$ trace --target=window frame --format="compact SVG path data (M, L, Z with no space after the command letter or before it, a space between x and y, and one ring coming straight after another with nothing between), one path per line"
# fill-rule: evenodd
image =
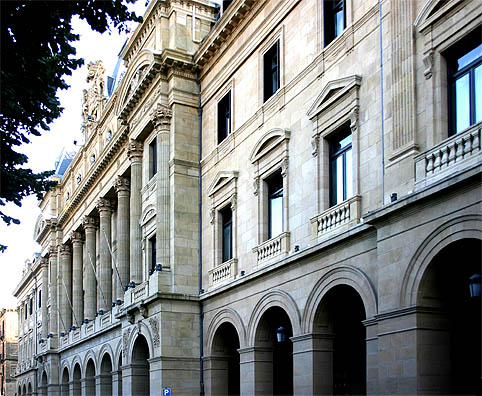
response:
M219 210L221 229L221 263L224 263L232 259L233 259L233 212L230 204ZM226 240L226 231L230 232L229 233L229 241Z
M263 55L263 103L264 103L277 93L276 92L280 89L280 77L281 73L280 56L280 39L278 38L269 48ZM269 56L271 66L269 66L267 60ZM275 65L273 65L273 58L276 60ZM268 73L270 78L267 78ZM272 88L269 91L268 88ZM275 79L272 77L275 76ZM268 86L268 82L270 83Z
M267 194L268 210L268 230L267 239L270 239L279 235L284 231L284 221L283 210L284 198L283 177L280 168L264 180L267 186L266 190ZM274 234L273 228L274 224L273 219L274 216L272 203L279 198L281 198L281 229L279 233Z
M154 271L157 263L156 264L157 258L157 236L155 232L154 234L149 237L148 238L149 253L148 260L149 266L148 266L150 270Z
M474 125L478 122L476 118L476 93L475 70L482 65L482 55L472 61L458 70L454 70L457 61L468 54L473 50L482 46L482 40L479 38L482 33L482 27L478 27L455 43L443 54L447 63L447 84L448 114L448 135L452 136ZM456 82L467 75L469 78L469 125L457 131L457 119ZM474 46L471 45L478 39L478 45ZM482 84L482 77L480 82Z
M345 124L329 138L329 169L330 189L329 206L331 207L345 201L353 196L353 137L350 129L349 124ZM340 201L337 200L337 189L338 185L337 182L339 179L337 172L336 160L341 157L342 159L342 172L341 179L343 186L343 199ZM350 152L352 165L351 180L347 180L347 165L346 160L348 151ZM335 151L334 150L335 145L350 136L350 143L349 143ZM347 188L349 183L351 183L352 194L348 196Z
M323 0L323 31L324 47L328 46L332 42L343 33L347 26L346 19L346 0ZM343 14L343 27L337 35L337 23L336 16L338 12L337 10L341 10Z
M149 142L148 146L149 154L149 159L148 180L150 180L157 174L158 168L158 158L157 151L158 153L157 146L157 136L156 136Z
M232 130L232 100L231 89L229 89L222 97L217 103L217 136L218 140L217 143L219 144L227 138L231 134Z

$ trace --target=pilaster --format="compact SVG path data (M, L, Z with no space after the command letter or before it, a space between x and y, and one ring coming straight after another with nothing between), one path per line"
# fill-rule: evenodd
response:
M96 206L99 213L100 221L100 274L98 274L102 297L99 305L103 311L107 311L111 309L112 297L112 280L113 274L112 269L111 246L111 226L112 206L110 200L101 197L97 202Z

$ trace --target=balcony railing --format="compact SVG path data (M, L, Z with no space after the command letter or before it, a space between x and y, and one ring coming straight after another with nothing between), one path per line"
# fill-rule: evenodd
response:
M253 252L257 254L257 265L261 265L276 257L285 255L288 253L290 244L290 232L283 232L277 236L268 240L253 248Z
M208 271L209 273L210 285L214 286L223 283L223 282L235 279L237 271L237 259L232 259L225 262Z
M480 152L482 123L478 123L464 131L453 136L443 141L431 149L415 157L416 175L415 189L418 190L428 185L444 179L460 171L478 163L481 159Z
M313 238L322 237L329 234L332 230L337 229L340 231L343 225L355 224L359 222L361 207L360 209L361 197L359 196L355 196L330 208L321 213L310 220L312 227L312 234Z

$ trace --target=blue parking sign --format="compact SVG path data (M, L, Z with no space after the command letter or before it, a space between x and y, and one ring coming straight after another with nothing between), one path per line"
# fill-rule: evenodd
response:
M163 388L163 396L171 396L171 388Z

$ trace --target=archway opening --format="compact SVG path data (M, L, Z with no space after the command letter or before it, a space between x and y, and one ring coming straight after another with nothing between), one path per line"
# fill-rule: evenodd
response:
M292 325L288 315L281 307L271 307L262 315L256 331L255 344L255 348L263 352L264 357L255 361L255 372L264 374L255 377L255 389L257 393L279 395L293 395L293 345L290 339L293 336Z
M20 396L22 395L22 390L20 385L18 388L17 395Z
M43 396L47 396L48 392L48 382L47 375L45 371L43 371L41 379L41 395Z
M74 365L73 378L73 396L81 396L81 369L79 364L78 363Z
M67 367L65 367L62 374L61 391L61 395L64 396L69 396L69 375Z
M89 359L87 363L85 374L85 394L88 395L95 395L96 391L95 382L95 367L94 363L92 359Z
M123 394L122 379L122 354L120 354L118 363L117 380L117 384L118 394L121 395Z
M25 395L26 395L26 386L24 383L22 390L22 394Z
M105 353L102 359L101 366L100 378L101 384L101 396L112 396L112 363L110 355L107 353Z
M417 350L417 375L425 388L431 384L424 382L426 378L431 377L432 391L443 394L478 394L482 388L481 377L481 361L480 357L481 345L481 298L470 296L470 278L476 274L481 275L481 263L482 241L477 239L462 239L447 246L436 255L425 271L418 292L417 305L430 308L430 314L426 314L424 329L419 330L422 334L418 337Z
M313 374L318 377L316 392L326 394L345 395L366 393L366 331L362 321L367 319L363 302L357 291L348 285L337 285L327 292L319 306L315 317L314 332L321 336L325 342L325 351L318 353L314 356L315 364L319 370Z
M227 322L220 325L214 336L211 354L211 365L210 376L211 394L216 395L240 395L240 358L238 350L240 346L238 334L235 327L231 323Z
M27 389L27 393L28 395L32 395L33 393L32 388L32 384L30 383L28 383Z
M146 396L150 394L149 362L148 363L149 355L149 348L146 339L141 335L139 335L136 340L133 347L131 367L132 365L132 395Z

